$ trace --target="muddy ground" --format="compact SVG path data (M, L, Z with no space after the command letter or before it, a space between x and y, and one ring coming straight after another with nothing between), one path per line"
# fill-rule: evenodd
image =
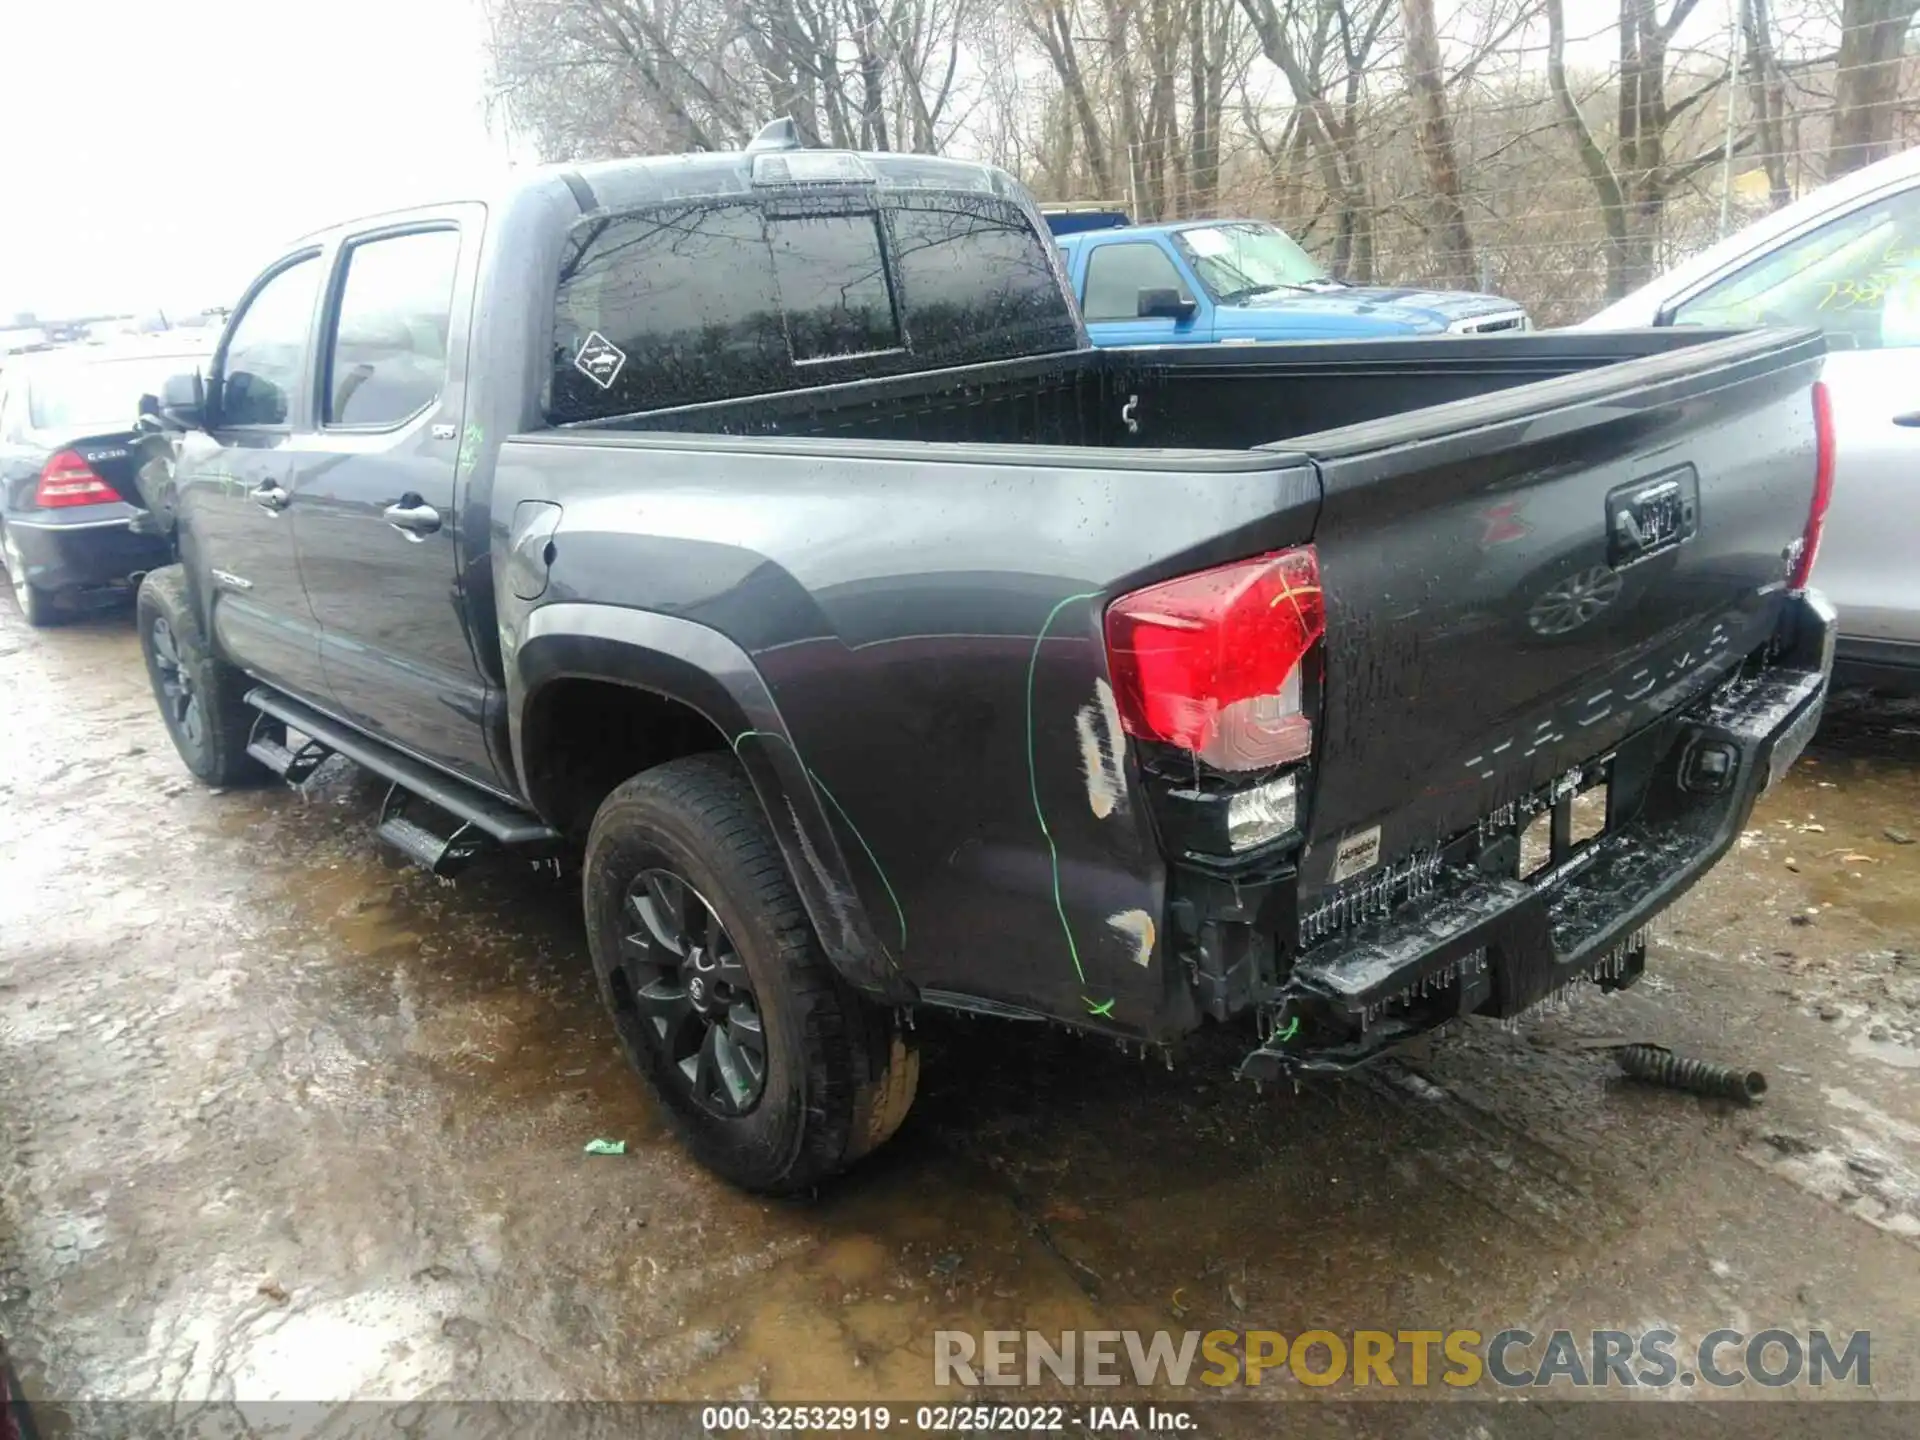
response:
M770 1203L734 1193L684 1159L618 1056L591 979L571 883L501 864L448 886L403 866L371 837L378 788L348 769L312 791L207 792L187 779L155 715L127 617L114 613L34 634L0 603L0 1324L33 1392L54 1397L818 1398L927 1397L935 1329L1631 1327L1872 1330L1874 1394L1920 1399L1920 844L1920 715L1862 709L1834 727L1759 812L1738 850L1661 928L1645 983L1511 1029L1476 1022L1369 1077L1262 1095L1225 1079L1233 1047L1203 1047L1175 1072L1064 1034L983 1022L921 1022L928 1058L919 1105L897 1143L810 1203ZM1771 1093L1753 1110L1627 1084L1581 1038L1628 1034L1766 1071ZM1280 1378L1257 1401L1341 1398ZM591 1137L627 1140L625 1158L584 1156Z

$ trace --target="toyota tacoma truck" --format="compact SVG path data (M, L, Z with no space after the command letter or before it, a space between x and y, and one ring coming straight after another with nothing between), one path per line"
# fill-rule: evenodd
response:
M142 583L138 634L165 723L188 769L214 787L277 774L298 785L336 754L390 781L378 833L442 876L488 853L580 860L586 941L622 1047L698 1157L737 1184L774 1193L810 1186L886 1141L915 1094L917 1006L1059 1025L1168 1051L1201 1026L1234 1026L1251 1080L1346 1071L1460 1015L1514 1016L1580 980L1624 986L1641 972L1646 924L1719 858L1817 723L1830 665L1833 615L1807 583L1829 490L1831 435L1813 332L1645 331L1126 351L1091 349L1039 213L1007 174L939 158L802 150L776 127L747 151L524 171L501 193L353 221L291 247L247 289L207 367L148 397L141 502L179 556Z

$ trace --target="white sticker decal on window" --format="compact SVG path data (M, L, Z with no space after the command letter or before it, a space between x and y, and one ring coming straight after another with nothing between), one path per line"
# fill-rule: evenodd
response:
M603 390L610 390L627 360L626 354L595 330L590 333L573 359L573 366Z
M1345 837L1339 844L1330 878L1331 882L1338 883L1373 868L1379 861L1381 834L1378 825Z

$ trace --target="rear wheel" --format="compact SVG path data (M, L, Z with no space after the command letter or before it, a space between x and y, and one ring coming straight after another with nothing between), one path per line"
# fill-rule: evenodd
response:
M597 813L587 846L584 897L593 961L624 1051L650 1085L689 1148L706 1166L747 1189L776 1193L806 1189L874 1150L899 1128L917 1089L918 1059L891 1013L861 998L832 969L796 896L751 786L730 758L704 755L681 759L643 773L615 789Z
M254 713L244 702L246 676L211 653L188 595L182 566L172 565L150 572L141 583L136 606L137 626L152 688L171 739L187 768L208 785L231 786L262 781L272 773L245 751Z
M28 578L26 563L11 530L0 531L0 551L17 604L28 625L38 628L53 624L55 617L52 599L45 591L33 585Z

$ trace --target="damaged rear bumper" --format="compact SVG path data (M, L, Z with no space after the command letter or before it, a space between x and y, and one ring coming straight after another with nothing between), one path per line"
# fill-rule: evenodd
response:
M1458 1015L1513 1017L1584 978L1613 989L1633 982L1641 970L1648 922L1687 891L1735 842L1761 792L1777 782L1811 738L1820 718L1832 664L1834 614L1818 595L1796 597L1790 644L1766 668L1736 677L1694 704L1633 736L1607 758L1610 806L1603 833L1576 849L1565 846L1565 822L1556 823L1553 861L1527 880L1501 870L1498 822L1415 861L1412 897L1306 947L1262 1006L1268 1039L1242 1061L1241 1075L1256 1079L1351 1070ZM1519 820L1570 798L1570 786L1519 805Z

